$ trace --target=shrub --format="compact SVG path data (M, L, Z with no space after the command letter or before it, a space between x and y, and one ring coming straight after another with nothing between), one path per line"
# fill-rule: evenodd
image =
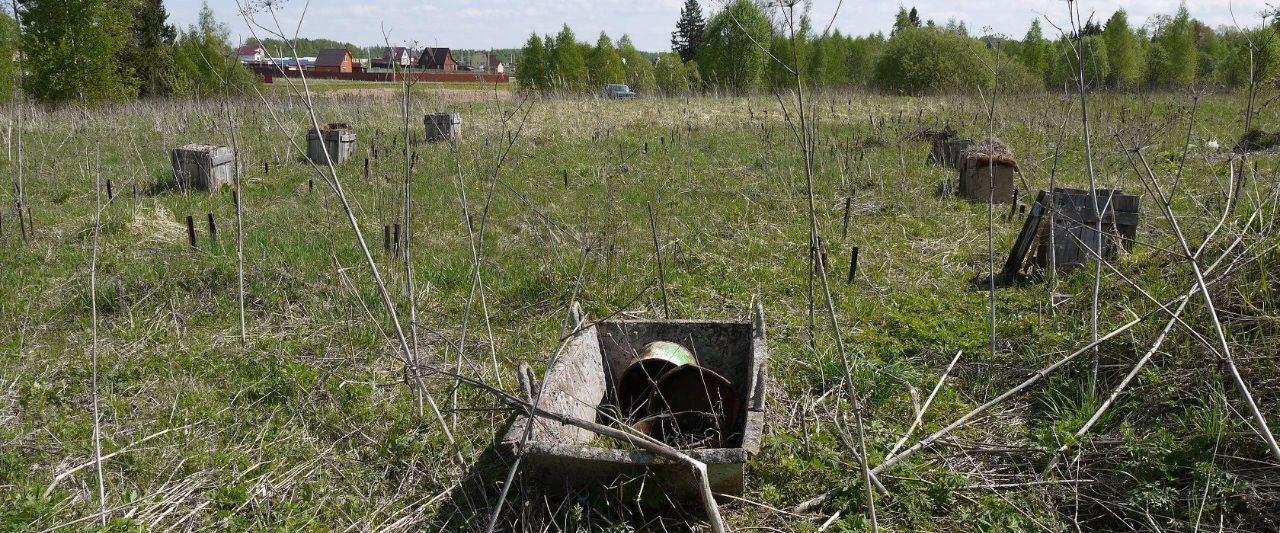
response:
M770 23L758 6L749 0L736 0L714 16L706 27L702 49L698 59L704 79L710 84L732 92L742 94L751 92L759 87L764 75L767 57L761 47L770 44Z
M1044 80L1016 57L1002 53L997 68L1000 93L1024 94L1044 91Z
M667 96L681 96L689 94L691 90L686 63L682 62L679 55L674 53L664 53L659 55L654 71L657 87L660 93Z
M875 66L875 86L882 90L895 93L914 94L971 91L978 87L987 88L992 87L993 77L990 54L980 42L955 33L926 27L922 28L904 28L889 39Z

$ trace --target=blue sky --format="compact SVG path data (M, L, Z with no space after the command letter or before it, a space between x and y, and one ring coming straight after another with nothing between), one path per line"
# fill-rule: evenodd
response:
M602 29L615 38L625 33L643 50L662 51L669 49L669 40L683 0L312 0L302 27L302 36L331 38L365 45L383 42L382 29L389 31L392 44L412 43L460 48L519 47L531 32L554 33L567 21L581 40L594 41ZM1064 0L917 0L902 3L917 7L923 18L945 23L950 17L963 22L976 34L986 27L1012 37L1022 37L1033 18L1046 17L1061 25L1067 19ZM899 3L891 1L845 0L833 24L843 32L861 34L889 30ZM1231 10L1242 24L1257 24L1257 13L1276 0L1188 0L1188 7L1194 16L1213 26L1232 24ZM1131 23L1139 26L1155 13L1172 13L1181 0L1127 0L1107 2L1085 0L1080 7L1086 18L1091 11L1103 21L1119 7L1128 10ZM251 36L234 0L207 0L217 17L230 25L234 38ZM194 22L201 0L165 0L172 21L183 26ZM816 25L825 26L835 11L839 0L813 0L812 14ZM306 0L272 0L281 5L282 21L291 31ZM701 0L708 15L725 0ZM269 22L267 16L259 15L260 21ZM1046 23L1046 33L1053 31Z

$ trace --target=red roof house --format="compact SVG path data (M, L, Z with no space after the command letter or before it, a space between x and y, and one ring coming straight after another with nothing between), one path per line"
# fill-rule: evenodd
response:
M322 49L317 56L314 65L314 71L318 73L348 73L352 72L353 54L347 49Z

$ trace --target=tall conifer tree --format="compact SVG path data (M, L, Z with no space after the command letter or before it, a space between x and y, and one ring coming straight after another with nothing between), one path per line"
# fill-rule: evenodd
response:
M137 79L139 96L150 96L170 93L169 80L172 74L173 47L177 38L177 31L175 27L167 23L167 13L161 0L137 0L132 9L132 26L127 43L122 53L121 60L125 65L131 65Z
M703 40L706 23L698 0L687 0L681 11L681 17L677 24L677 29L672 35L672 49L679 54L683 61L688 61L696 58Z

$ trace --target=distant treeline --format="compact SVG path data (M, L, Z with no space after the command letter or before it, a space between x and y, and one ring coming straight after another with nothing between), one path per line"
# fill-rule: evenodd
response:
M85 103L153 96L206 94L246 87L254 78L232 55L227 26L218 22L207 5L203 5L196 25L181 30L169 24L162 0L16 0L16 15L0 11L0 58L8 59L0 62L0 99L12 98L19 83L25 93L41 101Z
M257 45L266 49L271 57L294 57L293 47L296 47L297 57L316 57L321 49L349 49L355 58L362 58L381 57L382 46L359 47L354 44L326 39L297 38L293 43L292 48L289 42L277 39L263 39L251 38L244 44L249 45Z
M740 93L795 85L794 71L799 71L810 87L863 88L889 93L916 94L990 89L998 77L1002 88L1015 91L1059 90L1075 81L1079 70L1076 49L1083 59L1086 83L1095 89L1160 90L1205 86L1233 89L1249 85L1251 48L1253 80L1262 81L1277 72L1280 47L1274 16L1264 19L1262 25L1243 29L1224 27L1214 29L1190 17L1185 5L1173 14L1153 16L1145 25L1135 28L1121 9L1104 22L1089 20L1079 31L1048 38L1037 19L1021 41L993 35L973 37L964 23L927 21L915 8L899 10L889 35L847 36L835 29L817 34L807 16L799 19L794 42L774 7L761 0L735 0L706 20L697 0L687 0L672 38L673 53L659 54L652 63L642 65L628 59L638 58L626 35L615 44L603 33L594 45L578 42L567 24L556 36L531 36L523 49L517 77L525 90L581 92L598 90L605 83L628 83L638 90L673 95L712 89Z
M914 9L900 9L888 35L847 36L834 29L818 33L807 16L800 19L794 41L773 3L762 0L733 0L707 18L696 0L687 0L672 36L672 52L655 54L638 51L626 34L616 41L603 33L593 43L579 42L567 24L555 35L531 35L522 49L495 50L503 60L517 63L516 77L524 90L578 92L599 91L606 83L627 83L642 93L676 95L707 90L744 93L794 85L793 72L800 72L808 85L815 88L857 88L897 94L914 94L984 90L999 80L1003 89L1017 91L1059 90L1073 83L1082 57L1086 82L1094 89L1158 90L1209 87L1231 90L1273 78L1280 70L1280 46L1274 9L1253 26L1213 28L1190 17L1185 5L1172 14L1154 16L1136 28L1121 9L1104 21L1091 20L1068 35L1046 36L1038 19L1021 40L989 35L974 37L962 22L936 23ZM247 87L254 77L236 60L227 25L218 22L207 5L202 7L197 24L181 30L170 24L162 0L16 0L16 13L0 13L0 56L12 61L0 61L0 100L13 97L19 83L26 94L46 102L91 102L154 96L207 94ZM380 57L381 46L362 47L326 39L298 39L297 54L314 57L323 48L348 48L361 57ZM260 43L274 55L294 55L282 42L267 39ZM467 63L471 50L455 50L455 59Z
M612 83L629 83L635 90L647 92L658 86L657 70L650 58L635 48L628 35L623 35L616 43L602 31L595 45L579 42L566 24L556 36L541 37L533 34L521 52L517 77L523 87L531 90L583 92Z

